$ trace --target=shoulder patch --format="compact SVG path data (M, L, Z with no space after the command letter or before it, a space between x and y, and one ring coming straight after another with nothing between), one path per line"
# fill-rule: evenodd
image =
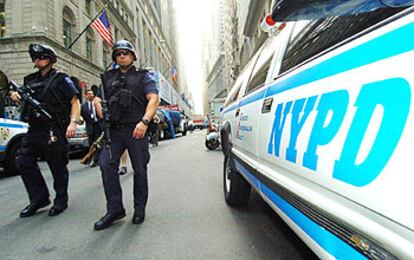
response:
M69 85L74 86L74 85L73 81L68 77L70 76L65 75L64 77L64 81Z

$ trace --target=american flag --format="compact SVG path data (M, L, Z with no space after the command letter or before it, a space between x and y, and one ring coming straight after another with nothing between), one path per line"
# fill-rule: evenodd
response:
M105 10L103 10L102 14L92 23L92 27L100 34L109 47L113 47L112 40L111 27Z

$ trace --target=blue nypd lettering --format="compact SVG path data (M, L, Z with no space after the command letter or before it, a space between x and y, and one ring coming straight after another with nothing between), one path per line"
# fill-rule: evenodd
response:
M290 115L290 136L285 156L287 161L296 163L298 156L296 145L298 137L311 112L316 114L309 137L307 148L303 155L302 166L316 172L320 161L325 159L318 156L317 149L327 145L333 141L340 129L345 126L348 130L339 157L334 163L333 172L333 178L355 186L365 186L377 178L391 157L400 139L408 118L411 101L411 91L409 83L403 78L393 78L364 85L360 91L355 104L350 104L349 92L345 90L340 90L278 104L275 111L275 116L268 144L267 153L280 158L281 141L286 122L286 118ZM360 150L367 130L375 111L378 106L382 107L383 112L379 128L374 139L374 142L363 162L357 162L357 157ZM351 106L354 106L355 113L350 125L342 123Z

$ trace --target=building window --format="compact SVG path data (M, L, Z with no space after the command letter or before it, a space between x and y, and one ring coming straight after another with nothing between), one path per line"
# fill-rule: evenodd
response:
M67 48L70 44L72 41L72 35L71 26L70 22L65 19L63 19L63 32L64 46Z
M93 33L90 31L88 31L86 37L86 56L88 60L92 62L93 60Z
M101 43L103 44L103 67L105 68L109 65L109 61L108 63L110 57L108 56L110 56L110 52L105 42Z
M73 35L74 35L74 29L75 19L72 11L67 7L66 6L63 10L63 38L64 46L67 48L71 44Z
M119 38L120 40L119 36L119 32L118 28L115 27L115 31L114 38L115 36L115 41L118 41Z
M88 37L86 37L86 55L88 60L91 61L92 61L92 39Z
M0 38L4 37L5 35L6 30L5 15L5 0L0 0Z
M85 10L88 15L91 16L91 13L92 9L91 11L92 0L85 0Z

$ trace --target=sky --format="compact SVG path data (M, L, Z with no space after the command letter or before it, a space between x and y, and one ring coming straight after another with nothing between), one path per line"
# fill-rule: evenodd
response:
M210 4L208 2L213 0L173 0L176 12L178 54L181 64L181 71L177 71L177 76L184 73L184 77L187 81L188 88L193 97L194 111L197 114L201 114L203 110L202 89L205 85L205 76L203 70L203 41L207 26L211 16Z

